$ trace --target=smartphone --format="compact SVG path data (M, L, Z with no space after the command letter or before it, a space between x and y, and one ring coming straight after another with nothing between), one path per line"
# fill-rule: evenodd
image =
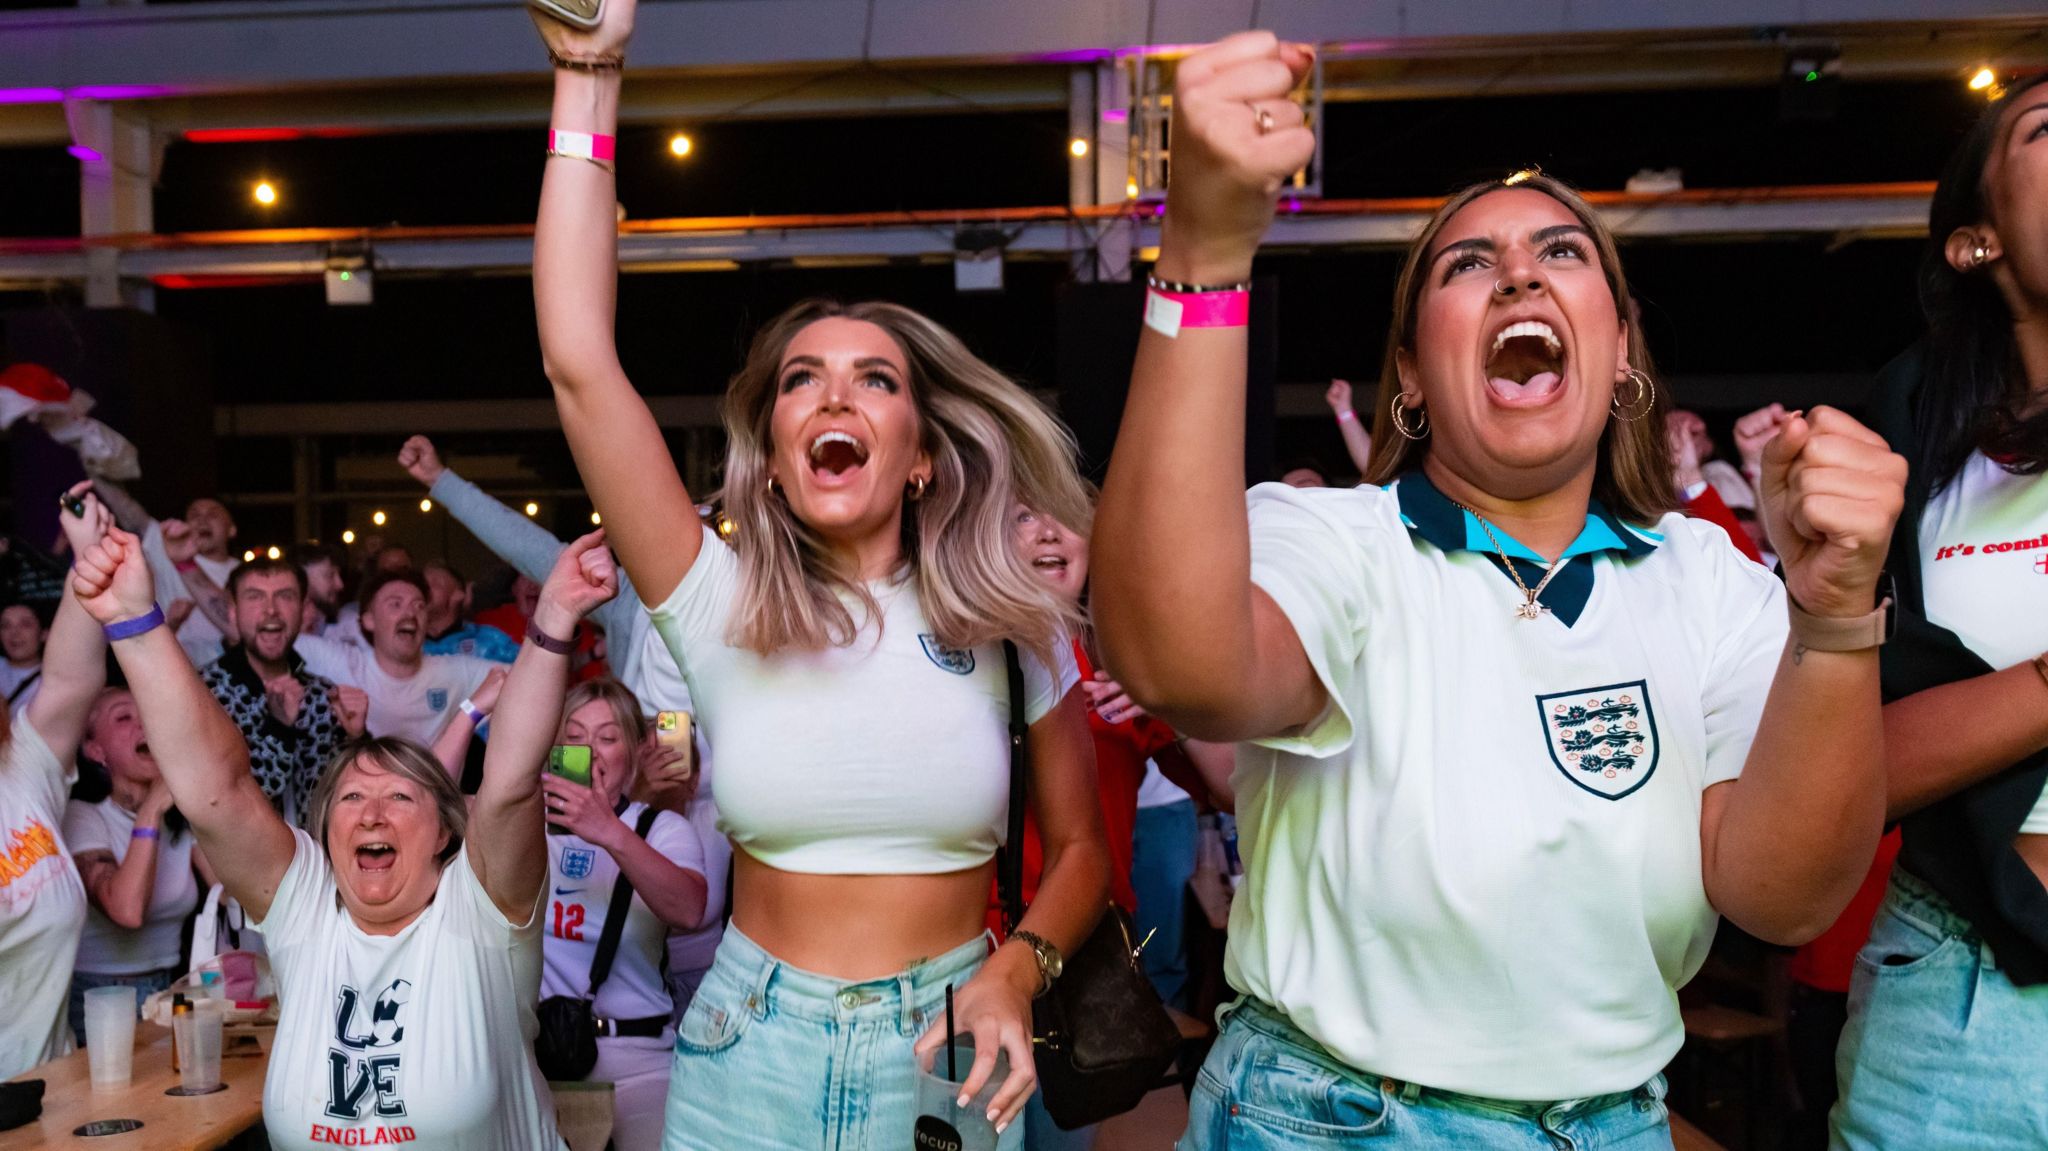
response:
M653 738L673 752L682 752L684 759L680 764L670 764L666 770L669 782L683 782L696 774L696 742L690 730L690 713L686 711L657 711L653 717Z
M557 745L550 748L547 769L549 773L586 787L592 786L591 749L588 745Z
M601 24L602 0L529 0L530 6L570 25L582 29L595 29Z

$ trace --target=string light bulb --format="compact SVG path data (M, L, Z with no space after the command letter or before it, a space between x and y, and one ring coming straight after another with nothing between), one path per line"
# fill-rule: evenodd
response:
M422 513L430 513L433 509L433 501L429 498L424 498L420 501L419 508Z
M256 553L252 550L246 550L243 557L244 562L253 562L256 557Z
M527 516L532 517L537 516L539 509L539 505L535 502L529 501L524 506L524 512Z
M1134 178L1127 180L1125 192L1127 199L1134 199L1138 198L1140 190L1137 182Z
M381 510L373 511L372 520L373 524L380 527L387 523L387 516L385 512Z
M1070 154L1076 158L1084 158L1089 154L1090 148L1089 141L1081 136L1070 139L1069 148Z
M692 138L687 134L679 132L672 135L669 141L668 149L672 156L679 159L686 158L692 154L694 146Z
M1984 91L1993 87L1996 83L1997 77L1993 70L1987 66L1978 68L1968 81L1968 88L1973 91Z
M274 206L278 199L278 193L274 184L266 179L260 179L253 187L252 194L254 201L259 205L266 207Z
M282 558L282 549L274 545L268 548L265 553L267 558L274 561Z
M346 545L351 545L355 542L356 534L352 529L346 529L341 534L342 542Z

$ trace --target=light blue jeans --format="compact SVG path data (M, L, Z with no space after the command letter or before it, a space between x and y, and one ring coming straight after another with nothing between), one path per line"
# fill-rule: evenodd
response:
M1835 1057L1840 1096L1831 1116L1831 1148L1878 1151L1998 1151L2048 1148L2048 985L2016 987L1968 922L1928 885L1902 870L1895 870L1869 940L1856 958L1845 1027Z
M664 1151L867 1151L911 1147L916 1113L913 1044L933 1021L943 1022L946 986L965 984L990 952L985 935L888 978L852 983L795 968L773 957L735 927L728 927L709 970L679 1026L664 1128ZM1000 1146L1009 1151L1021 1146L1021 1122L1005 1131Z
M1142 960L1147 973L1163 1002L1186 1011L1188 964L1183 933L1186 885L1194 873L1198 838L1197 813L1192 799L1138 810L1134 826L1133 857L1130 878L1137 902L1133 921L1138 939L1151 939L1143 949Z
M1364 1147L1432 1151L1670 1151L1672 1146L1661 1074L1635 1090L1587 1099L1544 1103L1500 1101L1441 1091L1377 1076L1343 1064L1269 1005L1246 998L1228 1010L1226 1025L1199 1074L1190 1102L1189 1130L1177 1145L1179 1151L1293 1151Z

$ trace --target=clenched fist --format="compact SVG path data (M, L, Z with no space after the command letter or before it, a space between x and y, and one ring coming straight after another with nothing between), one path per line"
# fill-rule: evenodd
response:
M1238 33L1181 60L1176 73L1172 128L1173 154L1159 273L1168 279L1218 285L1248 278L1252 257L1273 217L1275 201L1284 183L1310 160L1316 143L1302 110L1289 96L1314 62L1310 46L1280 42L1270 31Z
M1783 567L1788 591L1801 608L1816 616L1847 618L1866 615L1876 608L1875 590L1896 521L1903 507L1907 465L1904 459L1890 451L1882 438L1839 410L1823 407L1783 419L1778 435L1767 444L1762 457L1761 499L1765 528Z
M399 452L397 461L413 478L423 485L431 488L445 470L445 466L440 459L432 442L426 436L416 435L406 439Z
M139 539L120 528L110 528L100 540L85 549L75 559L71 579L72 590L91 617L103 626L145 616L153 609L155 592L152 578Z

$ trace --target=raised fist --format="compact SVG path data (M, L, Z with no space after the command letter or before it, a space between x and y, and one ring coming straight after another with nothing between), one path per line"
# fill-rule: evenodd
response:
M305 693L305 685L292 675L286 674L264 682L267 705L272 715L282 724L289 727L296 723Z
M445 471L445 467L431 441L426 436L416 435L406 439L399 452L397 461L412 477L424 486L431 487Z
M360 738L365 734L369 701L367 693L361 688L345 685L336 685L330 691L330 702L338 722L346 734L352 738Z
M528 8L544 42L553 53L563 58L587 60L616 57L622 58L632 33L636 12L636 0L603 0L600 27L590 30L576 28L536 9Z
M1289 97L1313 64L1313 50L1307 45L1283 43L1268 31L1238 33L1182 59L1176 73L1172 128L1173 152L1160 274L1207 284L1238 282L1248 277L1252 257L1272 219L1276 198L1285 182L1311 159L1316 142L1300 106Z
M1353 388L1349 381L1341 379L1332 379L1327 389L1324 399L1335 415L1353 411Z
M196 534L185 521L173 518L158 521L166 555L175 565L193 562L197 556L198 542Z
M604 544L605 531L601 528L574 541L558 558L542 588L532 625L557 638L568 639L584 616L613 598L618 593L618 573L614 559Z
M1789 415L1763 452L1760 494L1765 528L1783 568L1787 590L1802 609L1816 616L1851 617L1866 615L1876 607L1875 590L1894 526L1903 506L1907 467L1905 460L1889 450L1882 438L1839 410L1820 407L1803 416Z
M71 578L72 590L88 613L103 626L145 616L154 608L155 588L139 541L134 535L115 527L76 557Z

